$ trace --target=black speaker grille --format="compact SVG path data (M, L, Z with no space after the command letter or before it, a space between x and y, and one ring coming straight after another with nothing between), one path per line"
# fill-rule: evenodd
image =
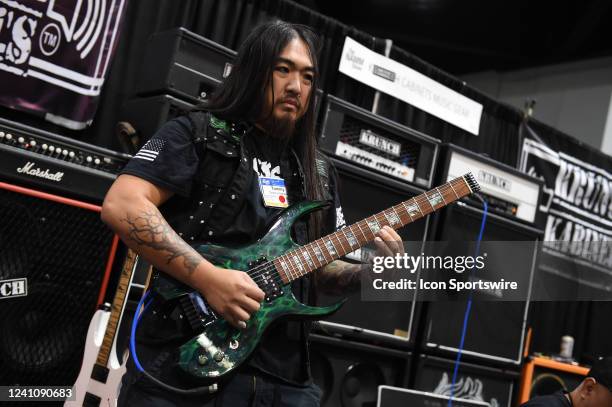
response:
M80 368L89 321L95 312L96 304L113 240L113 233L102 223L98 212L7 190L0 189L0 280L27 277L28 293L26 297L4 298L0 302L0 382L4 385L73 385Z

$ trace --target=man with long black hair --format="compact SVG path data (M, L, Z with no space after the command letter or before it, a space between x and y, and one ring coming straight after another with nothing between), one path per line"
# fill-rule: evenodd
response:
M169 279L178 280L198 290L217 313L235 327L244 328L251 314L259 309L264 293L245 272L220 268L205 260L189 243L203 242L234 246L252 243L264 235L284 206L307 199L330 200L335 204L327 213L311 215L309 220L297 222L292 233L300 245L343 226L343 217L339 203L334 172L316 150L314 98L318 75L316 34L304 26L275 21L258 26L242 44L230 74L213 95L197 112L169 121L143 147L127 165L108 193L103 206L102 219L114 229L128 245L162 272L156 272L152 284L162 284ZM212 395L192 395L176 390L194 387L175 371L176 349L188 328L176 309L168 309L154 299L139 325L136 348L143 370L164 383L163 387L151 380L130 359L118 403L125 406L319 406L320 391L310 379L307 340L309 324L295 321L280 322L269 330L248 362ZM291 288L299 301L313 303L315 289L338 294L358 286L360 266L336 261L315 273L316 281L306 278L295 281ZM376 243L385 255L402 251L401 238L392 230L386 227L378 233ZM265 178L281 180L281 190L271 197L262 195L260 180Z

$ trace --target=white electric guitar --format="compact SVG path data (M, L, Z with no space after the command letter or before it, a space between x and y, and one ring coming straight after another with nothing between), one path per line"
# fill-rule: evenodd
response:
M125 365L128 355L126 350L122 363L118 362L116 348L116 333L125 307L127 295L136 265L137 254L131 250L128 250L113 302L111 310L98 310L93 317L88 329L86 344L81 370L73 388L77 399L65 402L64 407L79 407L116 406L121 379L126 370Z

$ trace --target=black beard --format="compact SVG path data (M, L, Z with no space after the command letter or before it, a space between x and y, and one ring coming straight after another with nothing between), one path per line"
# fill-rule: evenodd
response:
M273 116L269 117L265 122L263 127L264 127L268 135L275 139L281 140L287 142L291 140L294 134L295 130L295 122L290 115L283 115L280 119Z

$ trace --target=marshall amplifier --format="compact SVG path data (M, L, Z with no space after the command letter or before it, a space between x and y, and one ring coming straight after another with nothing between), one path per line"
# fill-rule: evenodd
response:
M513 294L500 290L495 300L477 301L472 302L463 348L463 359L494 365L515 366L521 364L529 307L538 255L538 244L544 232L533 224L543 182L520 173L515 169L489 159L451 145L445 145L443 149L445 160L437 182L442 183L464 169L473 173L484 192L484 199L491 202L483 236L482 253L489 252L487 263L495 265L478 277L500 282L500 276L509 281L519 281L520 286L524 288L524 297L514 298L510 301L504 299ZM449 297L426 303L420 333L420 345L425 352L454 358L462 340L463 323L466 311L466 302L453 301L449 294L443 293ZM444 254L458 255L474 255L466 252L466 242L475 242L479 234L483 213L482 204L478 200L468 198L433 215L432 225L428 239L434 252L443 246L450 251Z
M145 95L169 93L174 96L196 103L208 97L221 80L229 74L236 52L208 39L187 30L182 27L154 34L146 45L145 53L136 87L136 94Z
M439 141L433 138L332 96L328 95L322 114L323 118L320 139L320 145L323 150L344 160L349 161L379 173L421 188L432 188L434 166L436 161Z
M0 118L0 153L3 157L0 161L0 179L16 183L27 187L34 186L48 192L59 192L65 195L97 203L101 203L108 189L130 156L81 142L32 127Z
M414 407L447 407L450 402L452 406L459 407L491 407L491 404L480 401L464 399L453 397L451 402L451 397L433 393L384 385L378 386L378 397L376 407L403 407L407 406Z
M4 294L0 298L0 383L7 385L73 385L79 372L89 323L96 309L104 300L110 281L111 270L118 248L119 239L100 219L100 202L130 156L101 148L0 118L0 228L0 291Z

